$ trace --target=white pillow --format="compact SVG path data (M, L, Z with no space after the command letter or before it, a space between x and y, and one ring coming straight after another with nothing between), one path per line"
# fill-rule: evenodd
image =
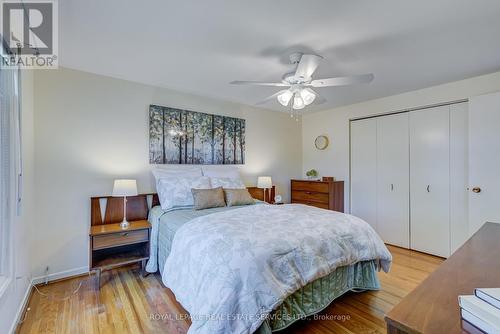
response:
M189 206L193 206L194 202L191 189L210 189L210 180L208 177L200 176L196 177L176 176L164 177L160 178L157 187L157 191L160 203L163 210L167 210L176 207Z
M210 181L212 188L216 188L221 187L227 189L246 189L246 187L240 178L218 177L210 177Z
M177 177L202 177L202 171L200 166L170 166L167 168L155 168L151 171L155 178L156 186L158 183L161 178Z
M240 175L239 170L238 168L234 166L220 165L209 165L207 166L202 166L202 171L204 176L213 177L223 177L227 178L240 179Z

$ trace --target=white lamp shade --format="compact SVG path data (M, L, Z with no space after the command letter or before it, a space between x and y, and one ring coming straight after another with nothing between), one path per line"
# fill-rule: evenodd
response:
M136 180L126 179L119 179L114 181L113 191L112 196L115 197L134 196L138 195L137 188Z
M315 92L309 88L306 88L302 90L300 94L304 103L306 106L310 104L315 100L316 96Z
M305 105L304 101L300 95L296 93L294 97L293 104L293 109L298 109L296 110L302 109L306 106Z
M265 189L272 188L272 178L269 176L259 176L257 182L257 187L260 188Z
M293 95L293 93L289 90L287 90L285 91L279 95L277 97L278 102L284 106L287 106L289 103Z

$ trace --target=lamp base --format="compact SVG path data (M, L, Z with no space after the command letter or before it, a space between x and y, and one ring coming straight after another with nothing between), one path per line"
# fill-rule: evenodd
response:
M123 229L127 229L130 225L131 224L127 221L125 220L120 223L120 227Z

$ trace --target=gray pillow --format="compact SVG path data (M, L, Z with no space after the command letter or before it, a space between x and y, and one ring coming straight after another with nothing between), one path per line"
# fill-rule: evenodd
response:
M253 198L251 196L247 189L230 189L224 188L225 199L227 204L227 206L234 206L247 205L254 204L255 202Z
M210 208L221 207L227 206L224 199L224 192L222 186L217 188L209 189L191 189L194 201L194 209L198 210Z

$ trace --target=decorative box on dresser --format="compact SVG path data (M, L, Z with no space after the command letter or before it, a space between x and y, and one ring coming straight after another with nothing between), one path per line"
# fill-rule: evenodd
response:
M323 181L301 180L291 180L291 203L305 204L320 208L332 210L340 212L344 211L344 181Z

